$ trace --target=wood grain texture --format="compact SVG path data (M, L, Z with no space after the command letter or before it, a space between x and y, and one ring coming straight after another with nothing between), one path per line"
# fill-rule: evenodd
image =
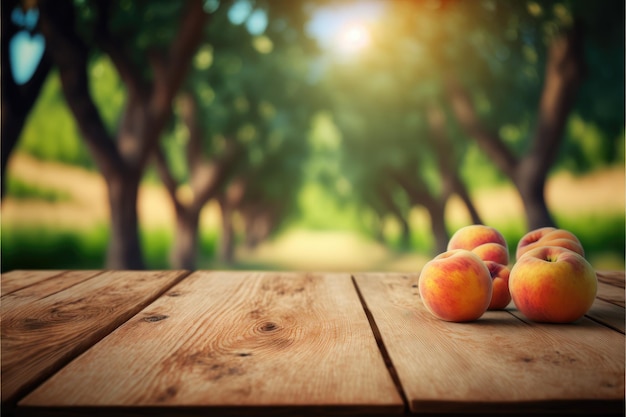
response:
M368 274L355 274L355 281L371 313L407 397L411 411L417 413L506 413L551 412L591 415L622 414L624 401L624 335L585 318L572 325L547 325L526 323L507 311L486 312L482 318L472 323L451 323L438 320L427 311L419 297L417 286L418 274Z
M625 333L625 308L597 298L596 299L590 310L586 315L590 318L622 333Z
M600 299L625 308L625 296L624 289L601 281L598 281L598 288L596 298Z
M33 411L39 407L102 406L105 413L112 408L131 413L159 409L162 413L187 414L200 407L200 411L217 415L259 412L266 415L293 412L305 414L354 412L365 413L403 413L403 403L386 368L350 277L346 274L327 274L248 272L196 272L55 375L21 402L20 407Z
M82 270L80 271L67 271L54 275L49 278L40 280L37 282L5 295L1 297L1 306L2 316L9 314L14 311L20 311L21 308L27 308L30 304L56 293L67 289L79 283L92 278L103 272L97 271Z
M1 296L11 293L20 289L55 276L63 272L60 270L16 270L8 272L2 274L0 280L0 288Z
M135 314L188 273L179 271L158 272L154 271L114 271L98 274L91 271L75 271L51 280L44 280L2 297L1 339L2 404L13 403L26 392Z
M596 274L599 281L608 284L616 286L623 289L625 288L626 271L609 271L597 270Z

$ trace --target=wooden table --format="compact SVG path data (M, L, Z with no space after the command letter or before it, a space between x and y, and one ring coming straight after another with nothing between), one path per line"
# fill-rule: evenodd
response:
M418 273L322 273L187 271L14 271L1 275L2 414L6 415L291 415L382 414L387 415L551 413L573 415L624 415L624 272L599 272L599 289L596 301L588 315L574 324L558 325L531 323L512 306L504 311L488 312L475 323L450 323L437 320L426 311L417 294Z

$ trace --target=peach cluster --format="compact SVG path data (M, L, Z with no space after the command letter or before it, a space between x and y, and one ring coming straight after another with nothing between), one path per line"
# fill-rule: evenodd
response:
M597 278L594 269L585 258L582 244L574 234L566 230L549 227L535 229L523 236L518 243L516 254L516 262L511 271L509 284L512 298L518 310L534 322L569 323L580 319L592 307L597 291Z
M463 322L476 320L489 309L503 309L511 300L508 284L510 270L508 269L509 257L507 242L499 231L486 225L470 225L457 230L449 240L446 251L438 255L426 264L420 274L418 286L423 303L432 314L445 321Z
M514 265L509 267L509 252L506 241L499 231L486 225L470 225L457 230L449 240L446 250L425 264L420 274L418 283L421 299L428 310L439 319L456 322L466 322L478 319L488 310L504 309L512 300L518 310L531 320L542 322L567 323L578 320L588 311L594 301L597 289L597 278L594 270L585 258L582 244L574 234L566 230L549 227L533 230L522 237L517 245Z

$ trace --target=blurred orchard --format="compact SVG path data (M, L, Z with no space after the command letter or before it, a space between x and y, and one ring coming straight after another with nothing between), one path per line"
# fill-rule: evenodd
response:
M414 270L443 248L456 228L478 222L498 228L507 239L510 251L527 230L550 225L568 229L578 235L596 268L624 268L624 50L624 2L620 0L414 0L410 1L236 0L110 0L6 0L2 1L2 270L45 268L172 268L359 269Z

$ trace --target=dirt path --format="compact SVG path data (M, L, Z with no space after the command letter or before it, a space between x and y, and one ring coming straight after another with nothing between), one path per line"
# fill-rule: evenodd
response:
M392 252L386 247L377 242L350 231L315 231L299 229L292 229L274 239L263 243L253 251L249 251L243 248L239 248L236 258L253 265L264 265L289 270L320 271L410 271L419 270L428 259L424 255L412 254L400 255Z

